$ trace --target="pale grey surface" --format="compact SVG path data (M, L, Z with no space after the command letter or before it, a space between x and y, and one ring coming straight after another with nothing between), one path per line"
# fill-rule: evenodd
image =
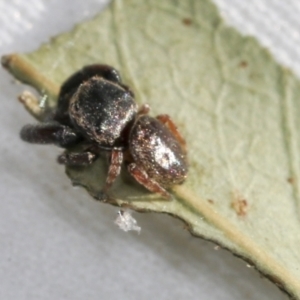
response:
M54 162L59 151L56 147L31 146L20 141L18 135L20 126L33 121L17 101L16 96L24 87L14 83L9 75L0 69L0 97L1 101L0 120L1 125L0 190L1 194L0 217L0 299L164 299L257 300L270 299L279 300L288 299L280 291L243 262L224 251L214 249L214 245L191 237L180 222L163 215L134 214L142 228L141 234L121 232L113 223L117 210L112 207L94 202L83 190L72 188L61 167ZM105 1L27 0L16 0L8 2L0 0L0 54L33 50L52 36L72 28L75 23L90 17L103 7ZM227 20L243 32L257 36L263 45L268 46L280 61L300 74L300 20L300 2L296 0L254 0L250 1L230 0L215 0Z

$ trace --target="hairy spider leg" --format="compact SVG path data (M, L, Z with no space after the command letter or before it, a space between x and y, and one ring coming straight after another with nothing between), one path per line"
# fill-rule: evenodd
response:
M34 124L36 125L29 124L24 126L21 130L20 135L21 139L25 141L30 143L43 144L52 144L56 145L60 147L69 147L74 145L81 141L82 137L77 134L73 129L67 126L60 124L56 122L47 122L49 123Z
M185 154L187 152L186 147L186 142L185 140L179 131L177 127L169 115L165 114L161 114L161 115L156 116L156 120L157 118L162 124L166 125L173 134L180 144Z
M113 149L111 152L110 164L109 167L108 173L105 184L103 190L105 194L112 185L115 180L119 175L121 170L121 166L123 161L123 152L117 149Z
M168 200L171 200L171 195L157 182L149 177L147 173L141 168L136 165L135 163L132 163L128 165L128 170L130 174L134 177L136 181L142 185L151 192L160 194L162 197Z
M60 164L62 164L70 166L86 166L91 164L96 160L98 156L96 154L89 151L87 151L83 152L71 153L65 152L58 156L57 161Z

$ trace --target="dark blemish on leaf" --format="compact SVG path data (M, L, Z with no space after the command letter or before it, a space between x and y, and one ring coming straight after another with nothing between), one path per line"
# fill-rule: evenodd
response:
M214 203L215 202L211 199L206 200L211 204L213 205Z
M288 179L287 177L287 182L291 184L294 184L294 178L293 177L289 177Z
M244 68L246 68L248 65L247 61L243 61L245 60L241 61L239 64L239 67Z
M182 21L184 25L188 26L192 25L193 22L192 21L190 18L183 18Z
M239 216L243 217L247 215L248 209L248 203L246 199L242 196L241 196L239 192L235 191L233 195L234 200L232 201L231 206L234 209L238 216Z

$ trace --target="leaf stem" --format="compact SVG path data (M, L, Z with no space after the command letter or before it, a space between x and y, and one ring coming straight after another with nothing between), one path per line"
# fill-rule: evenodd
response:
M181 201L185 203L198 214L202 216L211 224L223 232L226 237L241 249L241 253L247 253L247 256L253 260L253 256L257 260L253 262L255 265L263 274L268 276L276 285L290 291L291 295L297 295L297 293L300 289L300 283L299 279L292 275L285 267L281 265L279 261L275 259L265 251L256 243L255 243L244 234L237 229L230 221L214 210L208 202L200 199L188 190L183 185L178 185L173 188L174 194L183 200Z
M54 99L56 98L59 92L59 86L40 73L32 64L28 62L24 56L17 54L9 54L11 55L6 55L1 58L1 65L5 68L11 73L19 80L24 83L33 86L41 95L46 94L50 97Z

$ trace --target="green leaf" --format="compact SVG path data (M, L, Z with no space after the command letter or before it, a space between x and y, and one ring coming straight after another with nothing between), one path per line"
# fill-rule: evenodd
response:
M85 65L95 63L106 63L119 69L125 82L135 91L137 103L149 103L153 114L169 113L176 122L187 141L190 170L188 179L184 184L173 188L174 200L167 202L146 191L123 172L110 192L115 198L111 204L129 207L141 211L153 211L171 214L184 220L193 234L215 242L246 260L295 299L300 299L300 219L299 212L300 190L300 148L299 123L300 103L298 97L300 93L300 84L293 74L281 67L253 38L245 37L223 24L214 6L209 0L166 1L115 0L104 12L94 19L76 27L72 32L60 35L33 53L5 56L2 62L18 79L35 87L40 93L48 96L49 105L55 106L59 85L71 74ZM100 159L91 166L81 169L68 168L67 172L73 183L84 186L93 197L100 197L107 170L105 159Z

